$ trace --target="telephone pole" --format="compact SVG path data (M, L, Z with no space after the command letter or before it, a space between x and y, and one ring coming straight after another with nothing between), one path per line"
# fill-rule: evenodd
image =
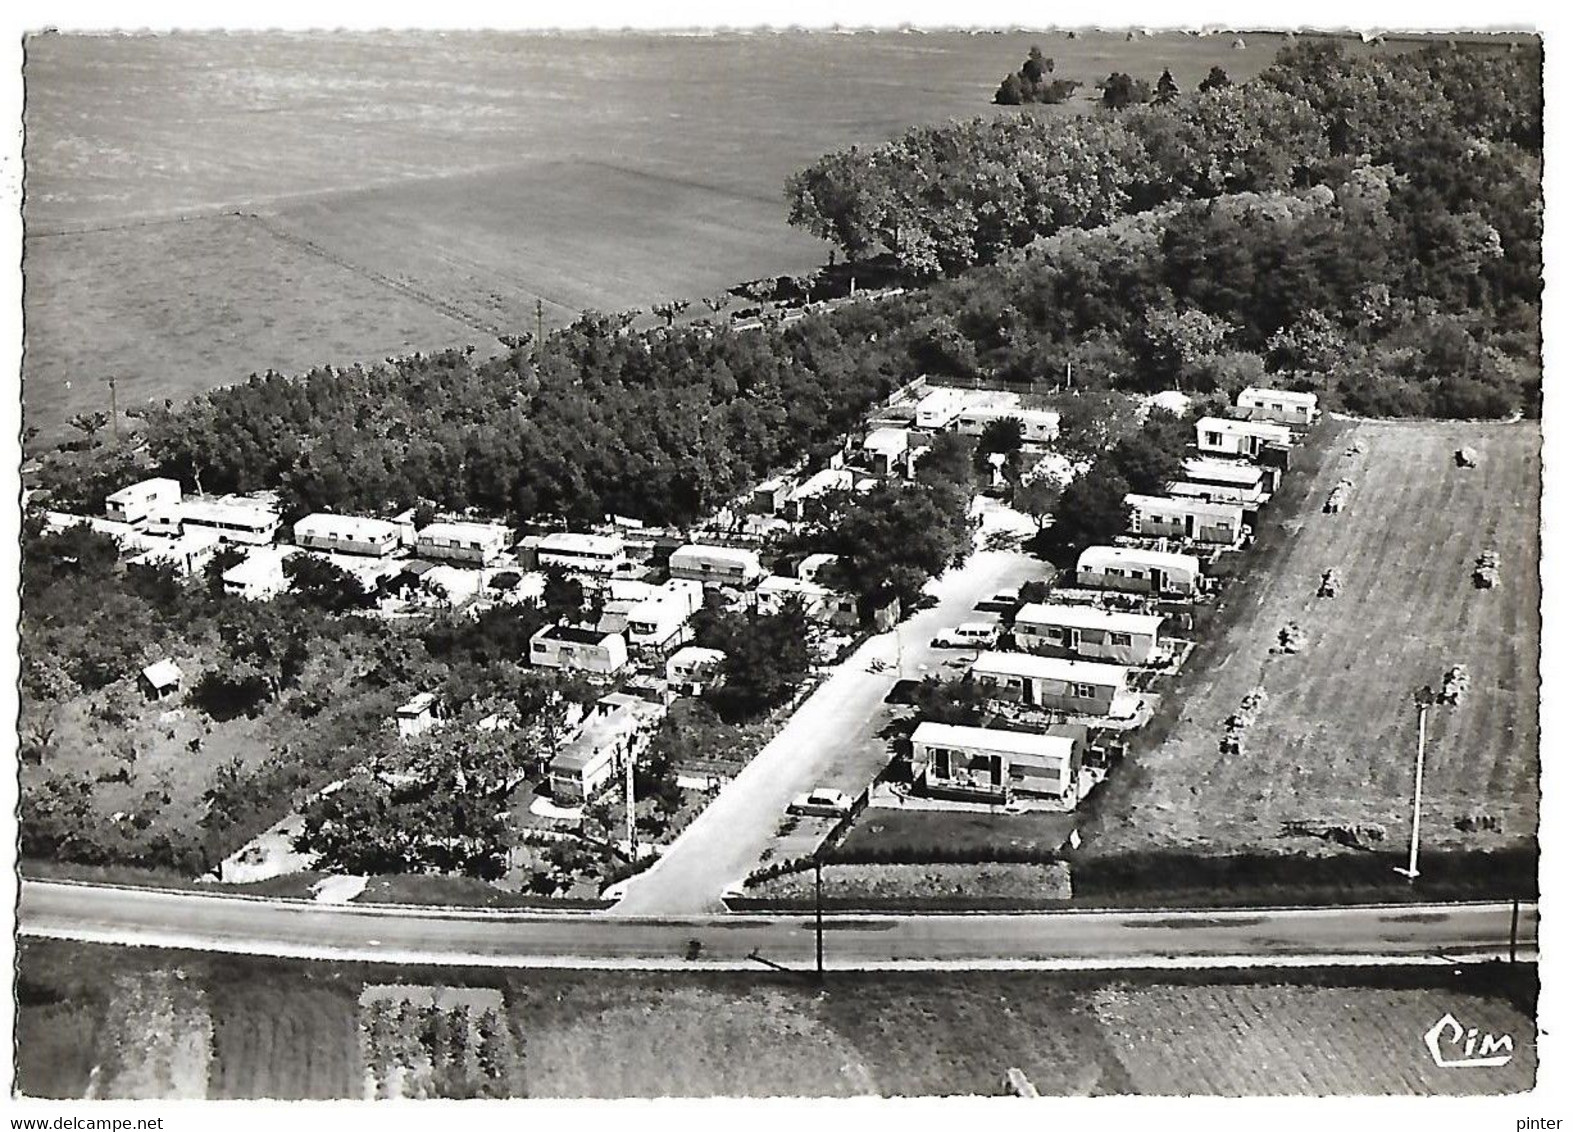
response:
M634 861L638 860L636 837L635 808L635 766L636 758L630 746L626 760L625 793L626 825L630 859Z
M117 380L115 376L110 376L105 379L108 385L110 397L110 421L113 444L118 447L118 439Z
M1411 839L1408 868L1394 868L1412 883L1419 877L1418 858L1420 833L1422 789L1424 768L1427 714L1436 701L1436 696L1428 686L1416 692L1414 698L1418 713L1418 732Z
M535 303L536 321L537 328L536 333L536 347L538 354L543 349L544 343L543 318L543 301L538 297Z

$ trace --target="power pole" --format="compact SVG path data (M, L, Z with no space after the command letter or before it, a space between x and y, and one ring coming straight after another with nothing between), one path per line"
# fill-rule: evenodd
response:
M109 387L110 399L110 420L113 444L118 448L118 419L117 396L117 380L115 376L110 376L105 379Z
M635 807L635 755L630 745L626 757L625 792L626 824L630 858L633 862L638 860L636 838Z
M814 858L815 880L816 964L816 980L822 984L824 980L824 948L821 859L817 852Z
M1416 694L1416 703L1418 711L1418 733L1411 840L1408 869L1394 869L1412 882L1418 878L1418 856L1420 832L1422 790L1424 766L1427 714L1433 700L1429 687Z
M543 319L543 301L538 297L535 304L536 312L536 322L537 326L536 337L536 347L539 354L544 344Z

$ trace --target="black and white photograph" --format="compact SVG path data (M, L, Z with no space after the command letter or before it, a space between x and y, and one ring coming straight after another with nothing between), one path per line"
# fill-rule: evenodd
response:
M1559 36L1480 7L1471 21L1342 28L1269 13L1223 25L1104 12L1001 17L955 5L919 26L899 16L811 27L645 16L646 26L363 25L162 23L115 11L73 27L39 10L12 29L15 394L6 412L8 625L15 818L11 1103L38 1128L198 1129L216 1115L171 1101L465 1100L451 1118L510 1127L539 1099L983 1098L1027 1127L1119 1109L1010 1106L1011 1099L1170 1097L1175 1118L1204 1098L1489 1097L1479 1128L1555 1129L1562 1117L1539 940L1555 830L1558 675L1541 656L1557 581L1547 477L1560 425L1543 426L1547 66ZM394 1110L298 1105L261 1111L314 1128Z

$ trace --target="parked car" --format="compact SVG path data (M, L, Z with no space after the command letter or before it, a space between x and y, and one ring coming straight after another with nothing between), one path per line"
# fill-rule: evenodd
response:
M999 627L996 623L974 621L963 623L950 630L944 632L932 639L931 648L990 648L997 642L999 635Z
M977 603L974 608L980 611L1003 613L1014 612L1020 604L1020 600L1016 592L1010 591L1001 591Z
M788 807L788 813L809 816L841 817L850 813L852 808L852 799L841 791L827 788L817 788L809 792L796 796Z

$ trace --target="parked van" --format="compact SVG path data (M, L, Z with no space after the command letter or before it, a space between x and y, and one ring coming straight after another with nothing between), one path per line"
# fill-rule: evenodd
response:
M978 621L964 623L934 638L930 647L941 648L991 648L997 643L1001 627L996 623Z

